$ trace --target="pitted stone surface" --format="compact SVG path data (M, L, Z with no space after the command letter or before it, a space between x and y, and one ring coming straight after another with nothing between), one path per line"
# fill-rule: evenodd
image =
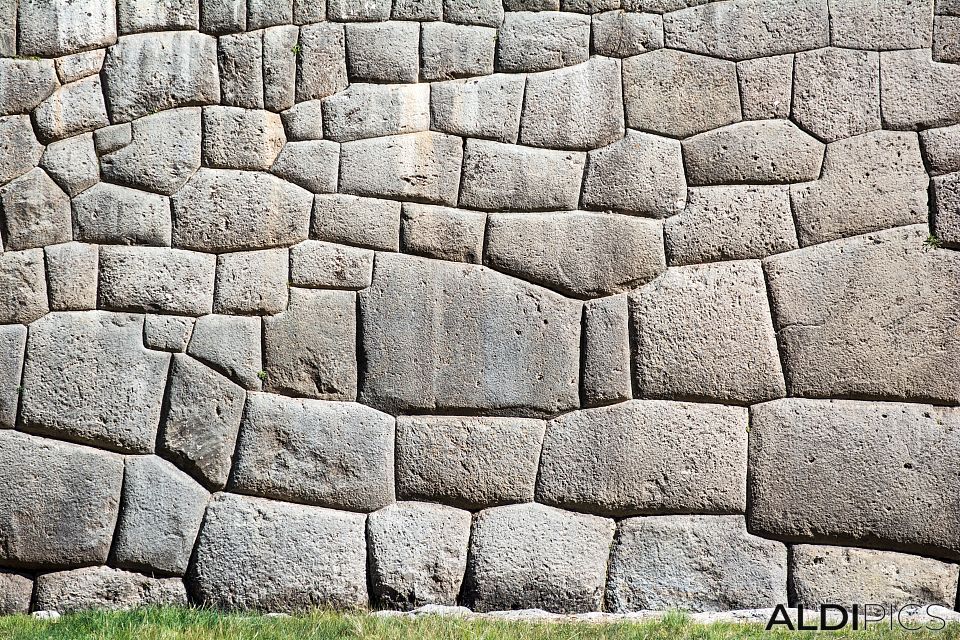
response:
M107 126L109 122L103 96L100 78L96 76L64 85L59 88L49 97L40 104L34 112L34 120L41 139L48 141L59 140Z
M43 250L38 249L22 251L10 251L0 254L0 289L3 293L0 299L0 324L29 324L45 315L48 310L47 285L45 274Z
M368 287L371 283L374 258L374 251L319 241L307 241L294 246L290 251L290 281L293 286L326 289L350 289L359 290Z
M947 127L930 129L920 132L920 142L924 157L932 175L960 172L960 124Z
M271 168L272 173L289 182L315 193L333 193L337 191L340 145L326 140L290 142L285 145Z
M3 239L7 251L37 248L50 244L71 241L70 205L69 198L43 169L35 168L0 188L0 217L4 222Z
M447 133L472 138L483 138L508 143L516 143L519 131L521 106L525 84L524 77L511 74L497 74L487 77L436 83L431 86L431 128Z
M332 23L318 23L304 26L301 30L299 43L300 51L298 58L297 71L296 100L299 102L324 98L343 90L348 86L347 75L344 26Z
M244 33L221 36L218 40L218 58L221 89L221 103L227 106L257 109L264 109L263 61L263 33L259 31Z
M25 0L19 3L18 21L18 46L20 55L33 56L62 56L76 52L112 45L117 39L117 26L116 5L108 0L80 0L64 3L41 0Z
M51 311L78 311L95 309L97 305L99 254L99 245L72 242L47 247L44 251L47 271L47 284L50 307Z
M199 10L200 0L173 0L163 3L153 2L149 0L121 0L118 4L118 19L120 32L124 34L139 32L186 29L198 30L199 26Z
M15 428L20 394L20 386L27 336L27 328L21 325L10 325L0 326L0 429L10 429Z
M241 315L262 313L267 314L275 314L283 311L287 307L288 293L288 251L284 248L259 251L247 251L235 253L220 254L217 258L217 270L214 300L214 312L220 314L232 314Z
M584 304L582 347L581 402L584 407L596 406L630 399L632 395L632 384L630 366L630 348L627 295L619 295L589 301Z
M57 78L52 61L39 59L0 58L0 116L30 112L55 91L58 86Z
M497 31L489 27L445 24L445 23L424 23L421 35L421 74L425 80L434 81L492 74L494 69L494 55Z
M791 54L740 61L737 65L737 72L744 120L762 120L789 117L791 113L795 56Z
M437 259L461 262L478 263L482 261L487 215L483 213L440 206L405 203L402 210L401 231L401 239L404 252Z
M497 70L507 72L529 72L544 71L573 65L587 61L589 57L590 33L590 16L552 11L533 12L519 11L506 13L498 34L497 47Z
M5 183L26 173L38 165L45 148L37 140L28 115L0 117L0 183Z
M880 82L883 89L881 96L881 111L885 127L892 129L913 130L952 125L960 122L960 66L933 62L930 53L922 48L914 50L881 52Z
M935 237L945 246L955 248L960 247L960 172L937 177L932 180L932 192L934 200L933 228Z
M419 23L400 21L389 21L380 23L362 24L349 24L345 26L348 75L352 81L360 81L407 83L417 82L419 75L419 47L420 27ZM384 42L390 42L390 47L384 46Z
M233 107L208 107L203 110L203 157L206 166L224 169L264 170L271 167L286 142L283 126L280 115L260 110L250 110Z
M25 614L29 612L34 588L34 580L22 574L6 571L0 571L0 615L4 616L8 615Z
M101 307L114 310L142 312L161 312L197 316L212 312L215 258L210 255L157 247L134 247L104 246L100 253L99 303Z
M186 352L249 390L261 390L262 344L261 318L223 315L206 315L196 320Z
M194 318L182 316L160 315L146 315L144 321L144 346L154 350L176 352L184 352L189 342L195 322Z
M69 83L100 73L105 56L105 49L98 49L90 51L82 52L58 58L54 61L58 77L64 83Z
M401 204L395 201L340 194L334 195L318 195L314 200L311 237L316 239L388 251L399 251L401 216Z
M599 55L622 58L638 55L663 47L663 22L660 16L653 14L627 12L618 9L594 14L592 18L592 46Z
M169 198L155 194L106 183L98 183L73 199L73 207L75 226L75 238L80 241L94 243L169 246L171 239L171 219Z
M917 0L906 2L891 0L881 0L873 2L862 2L858 0L830 0L831 43L836 46L857 49L887 50L896 49L916 49L930 46L934 0Z
M187 602L187 594L183 581L178 578L155 578L107 567L88 567L75 570L44 574L38 577L36 582L35 609L71 613L88 610L123 610L149 606L184 606Z
M76 196L100 181L100 168L94 145L93 134L87 133L50 144L46 147L40 160L40 164L51 178L71 197Z
M341 143L360 139L427 131L430 127L430 85L387 85L358 83L323 101L325 137Z

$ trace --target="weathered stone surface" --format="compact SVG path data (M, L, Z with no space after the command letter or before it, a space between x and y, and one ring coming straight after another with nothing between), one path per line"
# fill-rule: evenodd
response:
M0 116L28 113L54 92L58 85L53 61L37 59L0 58Z
M209 368L185 355L175 354L172 361L167 401L168 405L158 447L161 452L212 490L222 489L226 484L230 470L245 400L245 391Z
M288 141L318 140L323 138L322 100L312 100L299 103L292 108L284 111L281 115L285 128Z
M572 412L550 421L547 426L537 485L537 501L558 507L616 517L663 513L742 513L746 507L747 445L748 414L746 408L694 403L649 400L634 401Z
M103 69L105 95L110 106L110 115L113 122L126 122L170 108L218 103L220 94L220 85L217 70L217 47L215 38L191 31L172 31L160 33L139 34L121 37L116 45L108 50Z
M487 215L483 213L438 206L404 203L402 213L401 239L404 252L437 259L480 264L482 260Z
M859 0L830 0L830 25L831 43L836 46L857 49L887 50L892 49L917 49L931 46L934 0L918 0L911 2L892 0L877 0L873 2L863 2Z
M384 21L389 20L391 12L391 0L328 0L327 14L330 20L345 21Z
M17 54L16 42L17 34L16 18L17 8L17 3L7 0L4 4L0 5L0 56L11 57Z
M419 73L419 50L420 24L413 22L389 21L379 23L346 25L347 67L351 81L363 81L405 83L417 82ZM388 41L391 46L383 46Z
M251 110L234 107L208 107L203 110L203 157L206 165L215 168L232 169L265 170L271 167L286 142L282 121L279 115L261 110Z
M119 125L106 126L95 131L94 136L95 148L97 155L104 155L128 145L132 142L132 127L131 123L117 124Z
M954 496L949 481L960 471L960 463L955 457L941 455L960 439L960 413L955 409L928 405L832 400L807 400L790 398L753 407L750 440L750 526L756 533L799 542L838 543L919 552L950 558L960 558L960 527L955 519L943 514L952 512ZM861 505L856 511L848 509L849 504Z
M497 33L496 29L479 26L464 26L438 22L423 24L421 36L421 74L426 81L433 81L492 74L494 70L494 55Z
M346 88L348 84L347 75L344 27L338 24L328 23L320 23L301 27L299 43L300 49L297 71L296 100L300 102L325 98Z
M451 206L456 205L459 186L463 147L460 138L432 132L425 132L347 142L341 146L339 190L344 193L365 196L407 199Z
M83 52L58 58L54 61L58 77L62 83L69 83L100 73L106 52L104 48L95 50Z
M356 294L349 291L329 291L302 289L291 289L289 306L284 313L264 319L264 356L267 375L265 391L330 400L355 400L357 395L357 341L356 337L357 311Z
M209 498L207 491L172 464L156 456L127 457L116 540L113 549L113 561L122 568L176 575L185 573Z
M213 310L219 314L274 314L283 311L287 307L288 263L288 251L284 249L271 249L267 250L222 254L217 257L217 271Z
M584 306L582 352L581 399L583 406L594 406L627 400L632 397L632 383L630 369L630 353L627 297L622 295L587 301Z
M442 0L394 0L391 14L393 19L398 20L412 20L417 21L442 20Z
M182 352L186 351L193 329L195 320L191 317L163 315L146 315L144 323L144 346L150 349L174 352Z
M194 595L202 604L228 609L255 609L265 611L307 610L320 606L343 608L364 607L368 605L366 574L365 515L224 494L214 499L208 509L196 551L196 560L190 572Z
M932 176L949 173L960 172L960 124L954 126L924 130L918 134L926 164Z
M960 123L960 66L933 62L927 49L881 52L881 107L883 122L887 128L912 130L945 126Z
M948 175L937 177L932 180L932 192L934 200L934 208L932 220L934 235L944 246L952 248L960 247L960 172Z
M30 568L63 567L106 562L118 513L123 472L123 458L117 455L79 446L41 438L10 430L0 430L0 487L5 498L0 505L0 533L4 540L0 557L5 566L20 566Z
M749 404L785 395L785 387L764 284L764 277L758 262L746 261L673 268L630 296L631 326L634 348L634 372L640 397L651 398L716 401L733 404Z
M443 11L444 21L461 24L473 24L499 28L504 18L504 10L502 2L494 0L443 0Z
M37 140L32 127L30 117L26 115L0 117L0 184L5 183L26 173L38 165L45 148Z
M660 16L652 14L636 13L615 10L595 14L592 18L592 45L596 53L600 55L621 58L634 56L663 47L663 22Z
M359 139L427 131L430 127L430 84L390 85L357 83L351 85L345 90L323 101L324 119L323 123L325 137L338 142L345 142Z
M118 17L120 32L124 34L151 31L174 30L178 29L195 30L199 29L199 0L174 0L161 3L151 0L119 0L118 5Z
M948 63L960 63L960 21L959 17L936 16L934 24L932 56L934 61Z
M960 379L953 375L960 323L955 311L960 301L960 255L949 251L929 251L923 247L929 231L924 224L834 242L768 258L765 262L775 320L786 366L791 396L899 399L953 403L960 397Z
M744 120L763 120L789 117L791 113L794 69L795 58L793 54L782 55L737 62L737 72Z
M19 54L27 56L61 56L80 51L108 46L117 41L116 5L108 0L78 0L74 2L50 2L46 0L21 0L19 4L18 27L18 40Z
M262 386L261 382L262 356L262 331L260 318L222 315L207 315L198 319L195 325L187 352L194 357L215 369L250 390L260 390Z
M314 203L311 236L317 239L389 251L398 251L401 221L401 203L394 201L339 194L317 196Z
M668 49L662 49L623 60L624 100L628 127L675 137L685 137L737 122L741 120L741 108L735 63ZM668 101L663 96L672 96Z
M473 527L465 590L467 603L476 611L534 608L563 613L598 611L602 606L608 554L615 526L612 520L586 515L571 513L536 504L506 506L486 510L477 515Z
M313 198L307 190L264 173L206 169L200 169L172 199L173 223L173 245L184 249L224 252L275 247L294 244L307 239Z
M295 24L304 25L320 22L325 20L327 16L327 2L324 0L293 0L293 20Z
M246 0L201 0L201 30L215 34L222 34L242 31L246 30L246 14L247 4Z
M15 323L28 324L47 314L48 306L43 252L38 249L0 253L0 308L0 324L10 324Z
M374 259L374 251L318 241L307 241L291 248L289 270L291 284L296 287L302 287L328 289L363 289L369 286L371 282Z
M7 571L0 571L0 615L4 616L8 615L25 614L29 613L35 581L27 576ZM469 532L469 522L467 526Z
M487 227L485 259L488 265L494 268L574 297L588 298L617 293L643 284L653 279L666 268L663 247L662 223L631 216L577 212L550 212L541 214L520 213L490 214Z
M580 304L539 288L480 267L391 254L377 254L372 287L360 294L363 350L367 361L360 400L384 410L478 409L515 415L556 413L574 407L578 401Z
M888 228L923 222L928 214L927 178L916 134L879 131L832 143L827 146L822 175L818 181L791 187L791 197L802 246Z
M72 198L100 181L100 171L92 134L88 133L50 144L46 147L40 160L40 164L51 178Z
M960 2L957 0L935 0L935 14L939 15L960 16Z
M794 92L792 115L798 124L821 139L829 142L858 135L881 128L880 103L880 55L875 51L860 51L830 47L814 51L797 54L794 67Z
M372 597L376 606L398 609L409 609L430 604L455 605L465 573L472 515L468 512L441 505L412 502L402 502L388 506L369 515L367 527L369 547Z
M299 29L295 26L286 25L272 27L264 30L262 47L263 63L264 105L266 109L277 112L291 108L295 105L296 91L297 57L299 49ZM263 2L274 2L274 0L259 0Z
M750 535L741 516L654 516L620 521L611 555L607 599L608 609L618 613L679 607L693 611L715 611L765 607L771 603L787 603L787 550L784 544Z
M155 247L138 247L104 246L100 252L99 302L102 308L124 311L147 312L161 312L186 315L202 315L212 312L214 277L216 260L212 255Z
M668 139L628 130L624 139L609 146L589 152L584 182L582 204L587 209L607 209L620 212L662 218L674 214L681 209L686 198L686 182L682 162L680 142Z
M96 244L70 243L49 246L44 249L47 273L46 275L50 309L56 311L91 310L96 308L97 300L99 257L99 248Z
M293 22L293 0L249 0L247 10L247 30L261 29L278 25L288 25Z
M169 246L171 239L171 218L169 198L155 194L106 183L98 183L73 199L75 235L77 240L94 243Z
M459 205L484 210L570 210L577 208L586 153L535 149L483 140L467 140L464 151L463 176Z
M536 419L427 416L400 416L397 421L397 492L401 499L441 502L466 509L478 509L516 502L532 502L534 495L538 460L543 442L545 423Z
M263 58L263 33L259 31L244 33L221 36L218 40L218 56L221 93L221 105L253 109L264 109Z
M27 327L20 325L0 325L0 429L10 429L15 428L21 387L21 379L27 336ZM0 611L2 611L3 597L0 597ZM4 582L1 572L0 574L0 583Z
M4 241L7 251L29 249L70 241L72 237L69 198L57 184L40 168L35 168L0 188L0 215L4 223Z
M88 610L113 611L131 609L147 606L187 606L187 593L182 580L178 578L155 578L101 566L39 575L36 582L35 609L71 613Z
M519 11L507 13L498 33L496 62L498 71L515 72L529 72L544 71L578 64L588 60L590 41L590 16L550 11L538 12Z
M798 243L792 215L788 188L784 185L731 185L723 186L692 188L688 193L687 205L682 213L667 220L664 225L667 259L671 266L679 265L760 258L798 248Z
M508 143L516 143L519 131L521 106L524 92L525 80L522 76L506 74L496 74L488 77L431 84L431 127L436 130L471 138L485 138Z

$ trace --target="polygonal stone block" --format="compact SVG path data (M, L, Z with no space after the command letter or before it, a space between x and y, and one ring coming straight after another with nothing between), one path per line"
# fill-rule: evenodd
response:
M622 58L638 55L663 47L663 22L661 16L653 14L635 13L618 10L595 13L592 18L592 43L594 51L599 55Z
M36 582L35 606L40 610L73 613L92 610L105 611L116 611L151 606L187 606L187 594L183 581L178 578L155 578L102 566L84 568L40 575Z
M287 306L288 266L288 251L284 249L270 249L270 250L220 254L217 258L217 270L213 312L220 314L274 314L283 311Z
M199 0L174 0L161 3L154 0L119 0L118 5L118 17L120 33L125 34L150 31L179 30L199 30Z
M203 112L203 157L206 165L214 168L231 169L264 170L271 167L286 142L282 120L278 114L260 110L250 110L233 107L206 107Z
M297 71L296 102L321 99L339 92L348 86L346 60L345 38L343 25L328 23L319 23L302 27L298 44L300 48Z
M350 22L381 21L389 20L391 12L391 0L328 0L327 14L330 20Z
M918 49L930 47L933 18L933 0L917 0L913 2L904 2L896 0L875 0L871 3L858 0L830 0L830 24L831 42L834 46L856 49L886 50L891 49Z
M293 0L293 20L296 25L305 25L324 21L327 17L327 4L326 0Z
M791 113L795 56L791 54L742 61L737 63L737 73L742 104L743 116L744 120L763 120L790 117Z
M0 58L0 116L15 114L25 114L31 111L58 88L58 83L53 61L37 59Z
M444 21L459 24L471 24L492 27L500 27L504 17L504 10L502 2L495 0L443 0L443 15Z
M919 136L922 150L930 174L934 176L949 173L960 172L960 124L952 126L925 130L920 132Z
M291 248L289 269L291 286L327 289L349 289L358 290L368 287L371 283L374 258L374 251L330 243L308 240Z
M0 188L0 212L4 225L4 242L8 251L30 249L70 241L72 237L70 206L69 198L57 184L41 168L35 168Z
M40 164L59 186L71 197L76 196L100 181L100 167L96 153L92 134L88 133L49 144L43 152Z
M351 82L362 81L405 83L417 82L419 74L419 48L420 28L418 23L397 21L390 21L381 23L365 24L347 24L346 29L347 65ZM389 47L383 46L385 42L391 42Z
M7 571L0 571L0 615L5 616L29 613L34 587L34 581L27 576Z
M324 100L323 104L325 137L338 142L345 142L359 139L427 131L430 127L430 84L391 85L355 83L343 91Z
M17 324L0 326L0 429L11 429L16 427L18 407L21 389L21 380L27 336L27 327ZM4 580L0 575L0 584ZM0 604L4 598L0 596Z
M880 56L881 62L881 109L884 126L892 129L915 130L952 125L960 122L960 66L933 62L929 52L924 49L882 52Z
M442 20L443 0L394 0L391 15L392 19L397 20L430 21L437 21Z
M587 301L584 306L583 327L581 386L581 402L583 406L597 406L630 399L632 395L632 383L630 369L630 354L627 298L623 295Z
M17 27L16 23L17 3L8 1L0 6L0 56L9 57L16 56L17 52L16 42L17 36ZM29 601L26 606L29 608Z
M103 155L124 147L132 142L132 127L130 123L106 126L97 130L94 135L95 143L95 148L98 155Z
M935 61L947 63L960 63L960 18L951 16L936 16L934 24L932 56Z
M932 180L932 190L934 210L932 220L932 224L935 237L946 247L955 248L960 246L960 172L937 177Z
M195 320L191 317L163 315L146 315L144 325L144 345L149 349L174 352L184 352L187 348L193 329Z
M318 140L323 138L322 100L311 100L297 104L292 108L284 111L281 115L285 128L288 141L295 141Z
M37 166L44 152L44 147L37 141L29 116L25 115L0 117L0 184L8 182L26 173Z
M168 197L107 183L98 183L73 199L74 223L77 240L94 243L169 246L171 239L171 220L170 201Z
M317 195L314 204L311 237L316 239L388 251L398 251L401 225L401 203L396 201L361 197L339 194Z
M224 34L244 31L246 27L246 14L247 4L246 0L201 0L201 30L213 34Z
M125 311L158 312L198 316L212 312L214 277L216 260L213 255L156 247L139 247L105 246L100 251L99 301L101 308Z
M195 323L187 353L250 390L259 391L262 386L262 330L260 317L217 315L208 315L200 318Z
M62 83L66 84L100 73L106 52L105 48L95 50L78 53L58 58L54 61L57 73Z
M96 308L97 300L99 257L99 248L96 244L70 243L49 246L44 249L47 271L47 283L50 308L55 311L91 310Z
M48 310L48 304L43 251L38 248L24 251L8 251L0 254L0 291L4 292L0 300L0 324L29 324L46 314Z
M20 56L61 56L81 51L112 45L117 39L117 23L116 4L110 0L79 0L64 3L45 0L23 0L19 2L18 29L18 43Z
M288 25L293 22L293 0L249 0L247 8L247 29L251 31L284 24Z
M431 127L435 130L471 138L485 138L508 143L516 143L519 131L521 108L525 84L524 77L510 74L498 74L486 77L435 83L431 85Z
M478 26L464 26L438 22L423 24L421 36L421 74L425 80L432 81L488 75L494 72L494 55L497 33L495 29Z
M404 252L438 259L481 264L483 255L483 248L487 217L484 213L430 205L423 205L412 203L404 203L402 213L401 239Z
M263 65L264 105L266 109L277 112L294 107L296 97L297 57L299 50L299 29L295 26L287 25L272 27L264 30L262 47ZM270 4L274 0L259 0Z
M263 58L263 33L259 31L227 35L218 38L218 56L221 91L221 105L255 109L264 109Z
M588 60L590 41L590 16L552 11L538 12L519 11L507 13L498 32L497 49L497 70L508 72L529 72L544 71L578 64Z

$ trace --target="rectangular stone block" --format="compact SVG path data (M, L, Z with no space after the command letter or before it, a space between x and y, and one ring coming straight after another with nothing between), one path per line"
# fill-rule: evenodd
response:
M43 574L37 578L35 604L38 610L72 613L87 611L120 611L145 607L186 607L187 595L185 586L181 578L158 578L101 566Z
M75 311L95 309L97 304L99 249L98 245L78 243L68 243L45 247L49 301L51 310L60 311Z
M435 83L431 84L431 120L433 129L447 133L472 138L484 138L506 143L516 143L519 131L521 107L525 83L524 77L511 74L496 74L486 77Z
M396 201L337 194L317 195L314 202L311 237L320 240L388 251L398 251L400 245L401 203Z
M28 324L43 316L48 310L47 285L45 274L43 250L31 249L24 251L8 251L0 254L0 290L3 294L0 298L0 324Z
M0 571L0 616L23 614L29 613L34 587L34 580L24 575L8 571Z
M427 131L430 127L430 84L393 85L354 83L345 90L323 101L323 124L325 137L338 142L346 142L359 139Z
M226 35L218 38L218 56L221 91L221 105L255 109L264 109L263 62L263 33L257 32Z
M584 407L597 406L630 399L632 394L627 296L619 295L589 301L584 304L581 387L581 399Z
M198 316L212 312L216 258L212 255L166 248L140 247L103 246L100 252L99 302L101 308L127 311L148 312L160 312Z
M480 264L482 261L487 215L483 213L438 206L403 203L401 237L404 252L437 259Z
M0 429L11 429L16 427L18 405L22 388L21 381L27 335L27 327L17 324L0 326Z
M290 253L290 280L293 286L310 288L359 290L368 287L371 282L374 259L374 252L370 250L317 241L307 241L291 248Z

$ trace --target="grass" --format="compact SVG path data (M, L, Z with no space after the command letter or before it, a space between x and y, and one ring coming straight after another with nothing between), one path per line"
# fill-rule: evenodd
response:
M762 626L720 623L706 625L692 623L683 613L673 613L656 622L604 624L534 623L466 620L449 617L379 618L361 613L345 614L319 612L293 617L268 617L256 615L230 614L194 609L159 608L120 613L84 613L65 616L57 621L41 621L25 616L0 617L0 640L324 640L328 639L401 640L621 640L707 640L760 639L803 640L829 638L860 640L926 639L953 640L960 638L960 625L952 625L939 632L893 632L879 627L870 631L808 632L765 632Z

